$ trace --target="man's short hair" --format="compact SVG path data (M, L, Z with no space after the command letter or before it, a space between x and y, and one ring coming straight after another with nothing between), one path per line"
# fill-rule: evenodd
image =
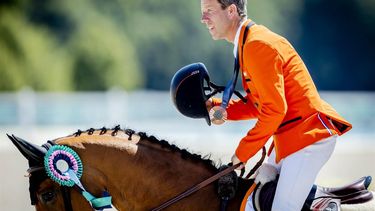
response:
M222 9L224 9L231 5L231 4L235 4L237 8L237 11L240 17L246 17L247 13L246 8L247 0L217 0L221 5Z

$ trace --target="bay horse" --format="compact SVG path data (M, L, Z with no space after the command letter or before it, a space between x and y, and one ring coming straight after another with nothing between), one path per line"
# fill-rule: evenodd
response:
M111 204L118 210L151 210L156 207L196 184L218 173L220 169L213 161L206 157L191 153L174 145L142 132L137 133L130 129L122 129L117 126L111 129L104 128L98 129L91 128L85 131L79 130L74 134L47 142L42 146L35 145L13 135L8 135L12 142L27 159L29 163L29 188L31 203L38 211L47 210L93 210L93 206L76 186L72 187L65 187L50 178L49 174L45 172L44 158L51 145L67 146L79 155L83 168L82 176L80 180L82 187L95 198L107 193L112 196ZM221 201L217 193L217 184L211 183L193 194L169 206L164 210L192 210L197 211L220 210ZM240 210L242 201L247 191L255 180L239 178L235 197L228 202L227 210ZM370 200L372 196L360 194L360 199L358 195L346 198L348 203L360 203ZM342 188L328 188L324 190L327 194L331 191L348 190L358 182ZM352 194L358 191L367 191L368 183L364 189L361 185L361 190L350 190Z

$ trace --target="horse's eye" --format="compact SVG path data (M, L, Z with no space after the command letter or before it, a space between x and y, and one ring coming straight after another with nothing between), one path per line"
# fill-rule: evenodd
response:
M42 199L44 203L48 203L53 201L54 200L56 195L55 191L51 190L52 191L48 191L41 193L41 199Z

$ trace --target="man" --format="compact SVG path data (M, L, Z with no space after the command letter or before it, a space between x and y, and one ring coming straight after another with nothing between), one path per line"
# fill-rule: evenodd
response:
M272 136L273 141L270 156L267 162L276 168L279 174L277 186L271 210L286 211L301 210L319 171L329 158L334 149L337 137L351 129L351 124L345 120L329 105L321 99L305 65L295 50L286 39L272 32L264 26L255 24L246 18L246 0L201 0L201 22L206 25L211 35L214 40L224 39L234 44L234 55L239 62L239 66L241 70L242 82L246 95L247 102L231 100L226 107L227 120L242 120L257 118L256 124L240 142L232 158L232 164L245 163L261 149ZM210 99L207 103L209 109L222 103L220 99ZM245 210L252 210L251 196ZM221 121L211 121L216 124Z

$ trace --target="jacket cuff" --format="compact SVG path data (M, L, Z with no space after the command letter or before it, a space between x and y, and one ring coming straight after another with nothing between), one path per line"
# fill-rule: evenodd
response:
M250 159L246 154L245 150L241 150L238 146L235 152L235 154L240 161L245 163Z

